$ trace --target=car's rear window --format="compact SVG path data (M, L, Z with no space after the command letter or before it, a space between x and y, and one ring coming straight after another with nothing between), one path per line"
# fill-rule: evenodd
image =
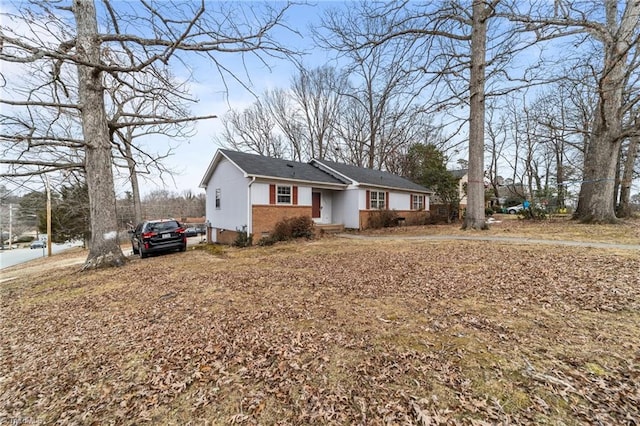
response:
M180 227L180 224L176 221L166 221L162 222L157 222L149 223L148 228L149 231L154 232L161 232L169 230L173 230Z

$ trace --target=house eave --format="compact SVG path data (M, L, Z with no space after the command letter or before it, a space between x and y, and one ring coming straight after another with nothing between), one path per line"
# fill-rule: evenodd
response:
M289 178L273 176L249 174L245 177L254 177L257 179L268 181L279 181L296 183L303 184L307 184L311 186L330 188L344 189L349 185L343 184L326 182L305 180L293 178Z
M370 188L378 188L388 190L393 190L411 193L433 194L433 191L416 189L410 188L395 187L383 185L378 185L365 183L361 183L358 187L365 188L363 187Z

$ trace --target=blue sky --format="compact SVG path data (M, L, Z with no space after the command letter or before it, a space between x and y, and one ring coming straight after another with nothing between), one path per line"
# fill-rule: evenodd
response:
M232 53L224 53L217 56L222 64L230 69L254 94L227 76L226 86L218 73L206 59L195 54L182 54L189 68L181 68L178 61L172 71L180 78L186 79L189 74L193 75L190 85L192 95L198 99L198 103L189 105L193 115L216 115L220 118L231 109L242 110L256 100L255 95L260 95L267 89L278 87L287 87L296 70L292 62L262 55L266 64L251 58L251 54L243 56ZM168 146L174 147L174 155L164 160L167 167L175 171L173 179L165 177L164 182L155 179L141 179L141 189L144 194L160 188L175 192L190 190L195 193L203 192L198 186L218 146L214 142L214 137L221 129L220 119L197 122L195 135L187 140L175 141L156 136L143 142L156 152L165 152ZM280 28L274 33L277 41L289 48L310 53L302 57L306 65L315 66L328 62L325 53L314 48L308 26L319 21L325 8L344 5L343 2L318 1L314 4L292 5L285 15L285 24L300 34ZM1 183L19 192L42 189L41 179L37 177L33 179ZM19 82L24 71L19 64L4 64L2 72L12 81ZM0 10L9 11L23 8L27 3L23 0L0 0ZM111 3L121 11L131 11L139 7L139 3L115 0ZM130 190L128 179L115 175L118 197ZM146 29L124 24L121 30L144 34ZM253 2L238 1L229 3L242 9L250 7ZM219 3L211 0L206 3L207 8L216 8ZM268 2L274 9L285 4L282 2ZM99 14L104 12L103 3L96 1ZM19 25L15 27L29 33L28 27ZM43 33L40 37L54 41L51 37ZM3 20L2 25L17 25ZM63 15L72 20L68 11ZM170 17L172 11L163 11ZM3 91L3 96L12 96Z
M220 117L231 109L241 110L247 107L257 99L254 95L260 95L267 89L288 87L296 69L292 62L264 56L268 66L252 58L243 65L241 55L229 54L221 57L224 64L232 69L245 84L250 87L253 94L227 77L228 87L224 85L220 75L212 71L210 64L205 59L192 56L195 61L191 63L194 75L192 87L192 92L200 101L191 107L193 113L197 115L216 114L219 118L211 120L203 120L196 125L196 134L188 140L176 145L175 153L166 163L177 172L174 176L175 184L169 180L165 181L166 186L161 183L155 185L151 182L145 180L143 192L149 192L155 189L165 189L179 192L187 190L197 193L204 191L198 186L218 146L213 139L222 129ZM287 47L308 52L303 57L304 65L317 66L324 64L330 59L327 53L313 47L313 41L309 32L309 26L318 22L326 8L343 6L344 2L319 2L314 5L297 5L290 8L286 16L286 22L293 29L300 33L300 35L281 29L276 32L277 39ZM239 2L240 7L247 2ZM158 143L157 139L151 143Z

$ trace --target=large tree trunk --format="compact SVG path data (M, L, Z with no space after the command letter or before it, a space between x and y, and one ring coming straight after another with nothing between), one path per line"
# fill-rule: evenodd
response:
M126 129L123 142L125 149L126 160L131 182L133 205L134 203L134 224L142 223L142 210L140 193L138 180L137 177L136 162L133 156L132 143L132 133L130 129Z
M624 218L631 217L632 211L630 201L631 189L631 185L633 177L635 162L638 154L638 150L640 142L640 136L636 135L631 138L627 149L622 179L621 181L620 200L620 206L618 216ZM640 121L639 117L636 122Z
M616 168L621 142L623 94L629 46L634 35L634 30L638 25L638 13L640 9L640 2L629 3L618 26L618 13L617 0L606 0L605 5L607 25L606 33L601 39L605 49L604 65L598 88L598 103L591 135L585 157L585 168L576 211L574 217L582 222L605 223L616 222L614 199Z
M115 194L112 171L112 154L103 96L102 75L98 68L78 64L79 97L83 131L86 146L85 159L86 178L88 187L92 232L88 256L83 269L123 265L126 259L121 250L118 237ZM77 58L84 63L100 64L100 46L97 38L98 32L95 6L92 0L73 0L73 10L77 27Z
M463 229L486 229L484 203L484 127L485 113L485 67L487 22L489 11L482 0L473 0L473 8L471 46L470 95L469 151L469 163L467 193L467 207Z

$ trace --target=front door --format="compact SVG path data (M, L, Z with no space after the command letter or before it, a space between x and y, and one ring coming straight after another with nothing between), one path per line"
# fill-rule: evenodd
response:
M321 217L321 193L317 192L312 192L312 218L316 219Z

